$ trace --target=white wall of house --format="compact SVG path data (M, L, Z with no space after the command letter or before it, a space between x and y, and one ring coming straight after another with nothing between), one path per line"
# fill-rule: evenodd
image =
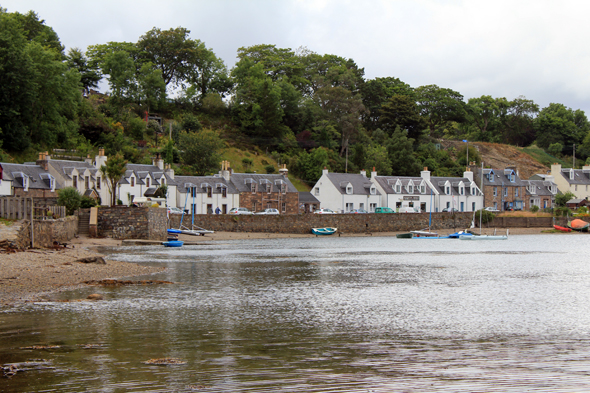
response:
M207 214L208 212L207 208L209 204L214 213L218 206L223 212L225 204L225 211L227 212L235 207L239 207L239 194L233 194L227 193L225 198L221 193L212 193L211 197L208 197L206 192L200 192L204 190L197 185L197 192L193 198L191 192L187 193L178 191L176 193L176 207L186 210L190 213L194 211L195 214Z
M339 189L338 190L327 176L329 170L324 169L321 177L316 183L312 189L312 193L320 202L320 208L327 208L336 211L341 211L343 204L342 195Z
M560 164L553 164L551 167L551 174L553 177L553 181L556 183L559 190L560 191L565 194L569 191L575 195L577 199L590 199L590 179L584 179L587 181L586 184L571 184L564 176L568 176L568 174L562 172L562 168ZM590 172L590 166L584 166L582 171Z
M0 196L12 196L12 181L2 180L0 180Z

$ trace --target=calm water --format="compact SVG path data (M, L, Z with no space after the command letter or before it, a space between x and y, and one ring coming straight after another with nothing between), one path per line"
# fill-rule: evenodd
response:
M158 247L133 247L107 251L113 258L169 267L167 272L154 276L177 284L146 287L105 288L91 287L57 296L76 300L94 292L104 294L105 302L77 303L48 302L0 311L0 364L46 358L55 369L28 371L0 381L0 391L13 392L280 392L577 392L590 390L590 237L582 235L520 235L504 241L474 241L384 238L379 237L283 239L234 241L173 249ZM161 366L143 364L151 358L181 358L185 365ZM42 345L60 345L53 349L23 349Z

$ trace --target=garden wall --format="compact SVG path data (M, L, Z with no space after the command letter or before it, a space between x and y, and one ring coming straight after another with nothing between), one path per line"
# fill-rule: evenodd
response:
M115 207L102 207L98 208L97 227L97 237L110 237L121 240L126 239L166 240L167 223L166 209L161 208L117 206Z
M33 233L34 231L33 244L34 247L52 247L54 242L65 243L78 234L78 216L66 216L68 217L58 219L36 220L33 223Z

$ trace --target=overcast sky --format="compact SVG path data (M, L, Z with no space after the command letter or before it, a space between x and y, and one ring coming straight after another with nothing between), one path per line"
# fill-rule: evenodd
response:
M573 109L582 109L590 117L590 51L586 45L590 40L590 31L587 20L590 13L590 1L583 0L273 0L101 0L0 0L0 5L10 12L33 10L55 30L65 48L78 47L85 50L88 45L117 41L136 42L141 35L154 27L165 29L181 26L190 29L192 38L201 40L232 68L238 48L261 44L273 44L278 47L295 49L301 46L320 54L332 54L352 59L365 70L365 78L396 77L414 87L433 84L460 92L466 99L483 95L513 99L521 95L533 100L542 108L553 102L561 103Z

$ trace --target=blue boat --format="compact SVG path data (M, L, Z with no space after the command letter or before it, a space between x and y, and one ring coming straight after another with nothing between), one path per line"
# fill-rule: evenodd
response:
M312 228L312 233L316 235L330 235L334 234L337 230L337 228L330 227L326 227L324 228Z
M165 247L182 247L184 243L184 241L178 240L169 240L162 243Z

